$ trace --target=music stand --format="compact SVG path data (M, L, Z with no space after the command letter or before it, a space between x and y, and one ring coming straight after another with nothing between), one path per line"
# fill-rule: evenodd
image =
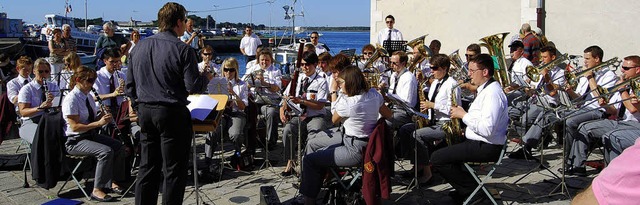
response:
M383 48L388 51L389 54L391 54L396 51L405 51L406 49L406 45L407 41L401 40L385 40L383 43Z
M194 135L192 138L193 167L194 185L194 189L196 200L196 204L199 204L200 194L201 190L199 190L198 180L197 157L196 148L195 133L198 132L215 132L215 131L219 125L221 119L228 99L228 95L207 95L210 97L218 101L218 103L215 108L215 112L212 111L203 121L197 120L192 120L192 124ZM209 200L212 204L214 202L206 195L205 195ZM224 155L222 157L223 162L224 164ZM224 150L221 151L224 153Z
M421 118L429 119L429 115L419 112L415 110L409 106L396 95L394 94L387 94L387 96L395 107L400 109L408 113L412 118L413 123L416 125L416 131L417 129L417 121ZM409 190L416 189L420 189L420 184L418 178L418 172L417 163L418 159L417 148L417 142L418 144L415 129L413 133L414 143L414 161L416 164L414 168L414 177L407 186L405 193L400 196L395 202L397 202L402 199L405 195L409 193ZM423 192L418 192L421 194Z

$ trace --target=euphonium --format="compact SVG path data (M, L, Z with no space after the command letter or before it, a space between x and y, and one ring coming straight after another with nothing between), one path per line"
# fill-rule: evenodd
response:
M591 68L586 69L578 72L565 72L565 77L569 85L574 88L577 87L578 82L580 77L581 77L590 71L596 72L607 66L612 65L615 67L619 67L619 66L622 61L619 61L617 57L615 57L611 59L601 63Z
M468 80L468 70L464 65L458 53L459 49L453 52L448 56L450 60L452 67L449 71L449 76L456 80L457 81L466 81L467 78Z
M380 58L383 57L389 57L388 53L383 47L379 46L378 46L372 56L368 59L367 60L364 65L363 75L364 75L371 88L373 88L377 87L380 77L381 74L379 69L378 68L374 68L373 64Z
M557 58L550 62L546 64L537 67L529 66L526 69L526 74L528 78L532 81L538 82L540 80L541 76L540 74L542 70L547 69L551 69L568 59L568 55L566 52L565 54L557 57Z
M485 47L489 50L489 54L494 57L497 61L498 67L493 69L497 71L494 73L494 77L500 84L504 88L510 85L511 81L510 80L510 76L508 75L505 56L503 50L503 44L504 40L509 33L510 32L500 33L485 37L480 39L483 43L479 44Z
M450 146L461 142L464 140L462 126L461 128L461 123L460 119L453 119L453 117L450 121L446 122L442 125L442 130L444 131L445 135L445 139L448 145ZM460 84L458 84L452 88L450 98L452 107L456 107L458 106L457 99L457 95L456 90Z

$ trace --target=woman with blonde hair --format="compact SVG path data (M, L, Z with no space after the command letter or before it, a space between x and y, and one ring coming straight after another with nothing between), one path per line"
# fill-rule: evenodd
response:
M247 84L239 79L238 74L238 61L232 57L225 60L222 64L223 77L228 81L227 88L230 97L227 103L227 107L223 118L220 125L215 133L213 140L209 140L205 147L207 160L213 157L214 148L220 140L221 132L225 132L223 136L228 136L231 141L233 142L236 155L240 155L241 147L245 137L244 129L247 119L244 110L247 105L248 107L248 91Z
M74 87L67 86L70 84L71 80L71 76L74 74L75 70L79 68L82 64L80 58L77 54L78 53L69 53L69 54L65 56L63 60L64 64L64 66L60 73L60 75L56 76L55 82L57 83L59 88L63 90L69 90L73 88Z
M51 63L51 72L54 78L61 69L63 64L63 59L66 55L70 53L70 49L67 46L65 41L62 36L62 30L58 28L53 30L53 36L48 43L48 48L50 53L49 56L49 63Z

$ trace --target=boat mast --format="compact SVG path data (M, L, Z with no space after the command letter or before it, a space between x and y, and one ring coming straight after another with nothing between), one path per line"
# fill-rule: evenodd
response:
M88 23L87 19L88 15L87 6L87 0L85 0L85 32L88 32Z

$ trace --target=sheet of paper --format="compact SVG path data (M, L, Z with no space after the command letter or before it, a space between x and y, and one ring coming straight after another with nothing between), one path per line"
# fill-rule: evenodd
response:
M189 110L191 114L191 118L193 119L197 119L203 121L211 112L211 111L215 109L218 103L218 101L212 98L207 95L190 95L187 100L190 101L190 104L186 106Z

